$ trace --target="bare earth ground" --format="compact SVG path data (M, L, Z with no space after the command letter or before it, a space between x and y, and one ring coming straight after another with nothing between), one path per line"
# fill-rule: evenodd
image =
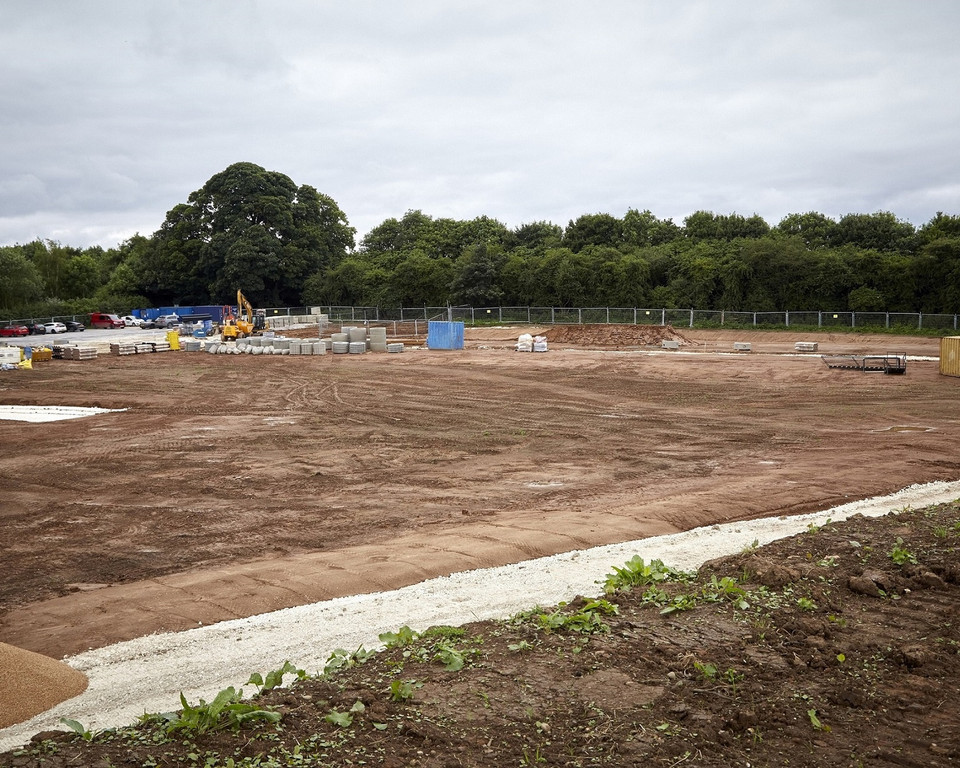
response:
M175 630L341 595L389 589L433 576L720 522L810 511L932 480L955 480L960 474L960 380L938 375L936 361L911 361L905 377L829 370L816 356L787 356L796 340L817 340L822 354L901 352L936 357L937 339L859 336L680 331L681 352L661 352L654 328L551 328L548 354L517 353L511 349L521 329L470 330L464 351L412 351L399 355L260 357L170 353L80 362L54 361L0 377L0 403L127 408L89 419L35 425L0 421L4 569L0 582L0 641L56 657L161 630ZM751 341L753 353L732 355L732 341Z
M546 354L514 352L517 329L472 330L467 350L302 357L218 356L185 352L41 363L30 373L8 372L0 381L3 403L125 408L124 412L46 424L0 423L5 575L0 580L0 641L56 657L161 630L175 630L346 594L389 589L433 576L732 520L808 511L895 490L915 482L958 479L960 467L960 380L939 375L936 362L911 362L905 377L830 370L817 358L763 354L765 344L792 349L793 338L779 334L683 333L695 349L732 350L732 338L750 339L755 351L740 355L615 352L606 341L630 348L623 334L659 334L662 328L553 328L573 341L553 343ZM936 355L937 339L819 337L820 351L900 351Z
M614 589L601 600L578 598L563 606L537 608L508 620L429 629L419 636L402 627L381 638L389 647L371 658L361 649L332 657L325 674L298 682L292 671L285 678L291 687L268 690L252 700L238 701L226 691L232 709L215 719L202 701L180 713L146 715L144 724L81 736L61 731L39 732L27 746L0 755L0 765L14 768L75 766L352 766L534 766L787 766L806 768L833 766L946 767L960 762L960 722L956 683L960 677L960 634L958 630L960 503L956 502L874 518L856 516L706 564L694 581L640 563L622 570L636 577L634 586Z

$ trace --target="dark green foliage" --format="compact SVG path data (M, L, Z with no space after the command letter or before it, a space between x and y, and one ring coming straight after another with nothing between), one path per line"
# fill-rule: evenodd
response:
M190 195L187 203L175 206L167 215L166 220L138 261L144 292L158 303L233 303L238 288L257 306L298 305L305 280L316 272L336 266L354 244L354 231L334 201L308 185L298 186L285 174L268 171L251 163L237 163L212 177L203 187Z
M99 310L122 312L141 306L233 303L238 288L258 307L316 305L381 307L444 306L624 307L769 312L799 311L960 314L960 217L940 213L919 229L888 212L848 214L837 220L815 211L787 215L773 229L759 216L695 211L679 224L631 207L621 219L607 213L583 214L563 227L543 220L511 228L485 215L467 221L433 217L415 209L380 223L354 248L354 231L335 202L315 189L251 163L235 163L171 209L153 237L136 236L114 248L80 250L48 241L0 248L0 320L78 314Z

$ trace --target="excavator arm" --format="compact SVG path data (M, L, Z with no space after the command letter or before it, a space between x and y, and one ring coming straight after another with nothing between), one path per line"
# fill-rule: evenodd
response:
M237 318L237 325L245 337L257 332L259 333L267 329L266 318L262 312L255 312L250 302L243 294L241 290L237 290L237 297L238 313L245 316L246 320Z
M243 294L241 290L237 290L237 300L238 312L243 313L245 310L246 316L247 323L253 324L253 307Z

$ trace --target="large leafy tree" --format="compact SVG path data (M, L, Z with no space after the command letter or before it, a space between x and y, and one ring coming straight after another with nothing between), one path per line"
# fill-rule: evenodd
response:
M834 238L834 233L836 229L836 222L823 214L815 212L789 214L783 218L773 231L783 235L799 237L808 249L825 248Z
M838 221L833 232L833 245L851 244L858 247L887 252L913 252L916 248L916 231L910 223L899 219L891 212L879 212L871 214L847 214Z
M44 281L36 265L24 252L25 248L21 246L0 247L0 304L0 310L10 310L41 298L44 290Z
M623 233L624 241L633 245L644 247L659 245L676 239L682 235L681 230L669 219L659 219L648 210L640 212L632 208L623 216Z
M583 215L569 222L563 237L563 245L575 253L590 245L617 247L623 241L623 222L610 214L602 213Z
M166 303L230 302L239 288L256 306L296 305L308 277L336 266L353 246L355 232L334 200L307 185L298 186L287 176L247 162L236 163L209 179L205 185L168 213L165 222L137 263L143 290L153 300Z
M451 299L454 303L478 306L494 306L500 303L505 293L499 284L499 277L505 260L498 248L481 243L466 250L456 263L456 271L450 284Z

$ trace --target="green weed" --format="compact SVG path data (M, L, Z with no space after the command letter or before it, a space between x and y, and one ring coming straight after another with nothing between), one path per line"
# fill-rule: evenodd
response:
M627 561L623 567L614 567L614 572L605 576L604 589L606 593L669 581L687 582L693 579L696 574L681 571L665 565L660 559L653 560L648 564L636 554L631 560Z
M349 727L353 721L355 713L363 712L366 706L358 699L348 712L341 712L335 709L331 710L328 714L324 716L324 720L339 727Z
M660 612L661 615L668 615L677 612L691 610L697 606L698 602L695 596L687 594L681 594L673 598Z
M85 741L91 741L95 734L90 730L85 728L79 721L63 717L61 717L60 722L68 727Z
M417 690L421 688L423 684L413 680L406 681L397 679L391 682L389 690L390 697L393 701L400 702L404 702L413 698Z
M817 607L815 601L809 598L805 597L801 597L796 600L797 606L803 611L814 611Z
M711 575L711 580L701 589L701 597L708 602L718 602L725 600L732 602L738 608L742 610L749 609L750 605L747 599L747 592L733 578L725 576L718 580L716 575Z
M275 670L268 672L265 678L258 673L253 673L250 677L246 684L256 685L260 694L282 685L284 675L289 674L295 674L298 680L304 680L307 676L305 671L297 668L288 660L284 662L283 666Z
M914 564L918 562L916 556L905 547L902 537L897 537L896 542L890 552L888 553L893 562L899 565Z
M390 632L383 633L379 635L380 642L383 642L387 649L407 646L413 643L420 635L408 626L404 625L398 629L396 633Z
M567 603L560 603L557 609L550 613L540 613L535 616L535 621L540 628L547 631L554 631L563 630L587 635L610 630L608 625L603 622L601 615L613 615L619 612L618 606L604 599L589 600L579 611L571 613L566 611Z
M363 663L369 658L375 654L375 651L367 651L362 645L352 652L349 652L342 648L338 648L333 651L324 666L323 675L328 676L342 670L348 669Z
M237 731L244 723L254 720L262 720L276 724L281 718L280 713L253 705L242 701L242 688L238 691L231 686L220 691L209 704L202 699L195 705L189 704L181 692L180 699L183 708L180 713L168 713L157 715L145 715L141 720L147 722L151 721L160 723L162 728L169 733L181 731L192 735L196 735L228 729Z

